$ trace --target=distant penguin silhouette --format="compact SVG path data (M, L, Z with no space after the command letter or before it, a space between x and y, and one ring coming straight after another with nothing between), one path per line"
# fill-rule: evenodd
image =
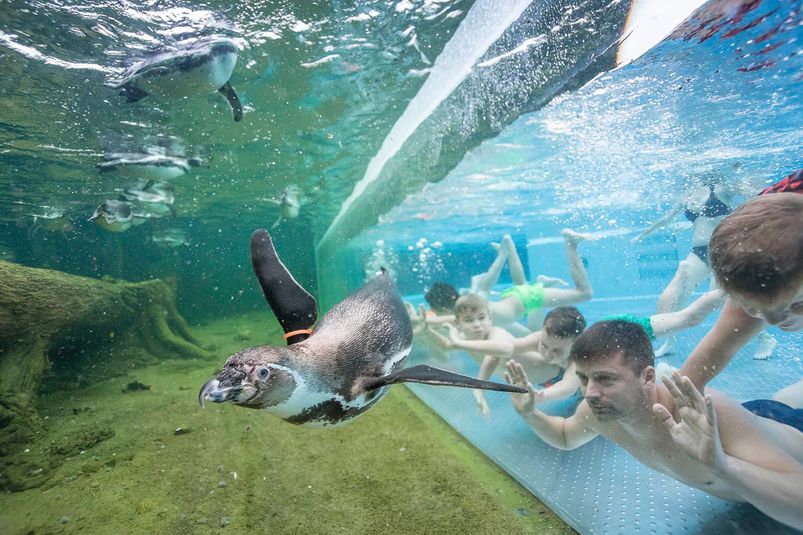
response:
M219 35L185 40L178 43L175 50L154 54L132 65L119 80L111 81L106 85L117 89L121 89L129 102L135 102L151 94L168 98L192 96L217 91L225 97L231 108L235 122L243 118L243 109L240 101L229 81L236 63L239 50L236 41Z
M96 165L101 173L110 172L133 178L141 178L155 180L169 180L182 176L193 168L204 164L200 158L194 157L186 158L161 154L141 153L110 153L103 156L105 161Z
M97 207L88 220L94 222L102 228L108 231L115 232L123 232L127 230L135 223L131 204L124 200L117 200L111 199L105 201Z
M280 208L280 212L271 229L275 229L284 219L294 219L298 217L302 206L310 202L307 198L303 196L303 190L297 185L293 184L289 184L283 191L280 199L266 199L266 201L276 205Z
M252 263L264 294L286 334L288 347L262 346L246 349L230 356L220 374L202 387L198 398L202 407L207 400L219 403L229 401L244 407L263 409L293 424L319 427L343 424L362 414L377 403L394 383L413 382L511 392L526 393L522 388L480 380L424 365L402 368L412 347L412 325L395 286L385 271L331 309L312 332L311 328L317 317L316 301L295 280L279 259L267 230L258 230L253 235L251 245Z

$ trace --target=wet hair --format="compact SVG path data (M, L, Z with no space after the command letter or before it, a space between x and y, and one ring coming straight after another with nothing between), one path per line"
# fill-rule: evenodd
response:
M709 243L709 254L712 268L719 284L726 292L744 294L764 301L776 299L794 283L803 280L803 195L796 193L774 193L756 197L736 209L718 224Z
M450 284L442 282L435 282L427 292L424 297L432 309L436 310L450 311L454 309L455 304L459 297L458 291Z
M621 354L622 361L635 373L639 374L648 366L654 366L654 354L651 341L643 327L633 322L621 320L610 320L596 323L580 334L573 344L569 356L569 361L576 363L591 363L614 358Z
M562 338L572 338L576 337L582 333L586 326L586 322L583 316L577 308L570 306L561 306L553 309L546 315L543 323L543 327L547 335Z
M459 320L461 315L467 313L475 313L489 310L488 301L481 296L476 294L467 294L458 298L454 306L454 310L455 318Z

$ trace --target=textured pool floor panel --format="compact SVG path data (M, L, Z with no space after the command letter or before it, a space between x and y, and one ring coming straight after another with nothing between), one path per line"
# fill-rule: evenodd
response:
M441 388L413 384L408 387L448 423L578 531L584 534L648 534L675 535L681 533L715 535L800 533L769 518L748 504L736 504L715 498L646 467L612 442L600 436L574 451L562 451L551 447L536 437L514 410L506 394L491 392L485 394L491 410L490 418L483 418L476 408L471 389ZM740 401L767 397L801 376L800 351L800 335L779 335L778 353L766 362L751 359L753 346L748 346L711 385ZM665 360L673 366L679 366L694 344L707 331L708 325L687 331L677 342L678 354ZM431 361L435 365L476 376L479 367L466 354L454 353L447 364ZM575 400L542 405L547 413L567 415L573 411ZM415 363L428 361L423 347L415 347L412 359ZM599 308L593 304L583 307L584 313L592 320L591 310ZM612 310L607 302L604 309Z

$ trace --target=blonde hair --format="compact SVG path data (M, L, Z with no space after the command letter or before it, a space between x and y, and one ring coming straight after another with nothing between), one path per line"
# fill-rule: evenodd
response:
M454 306L454 312L455 318L459 320L459 318L462 314L469 313L473 313L485 311L489 311L488 301L478 294L467 294L458 298Z

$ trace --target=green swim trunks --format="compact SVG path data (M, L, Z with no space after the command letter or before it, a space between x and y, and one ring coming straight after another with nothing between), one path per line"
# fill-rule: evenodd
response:
M520 301L524 308L526 313L542 308L544 299L544 287L542 283L537 283L530 285L516 285L503 291L501 294L502 299L512 295L516 297Z
M608 315L600 320L603 321L621 320L641 325L651 340L655 342L655 334L649 316L637 316L629 314Z

